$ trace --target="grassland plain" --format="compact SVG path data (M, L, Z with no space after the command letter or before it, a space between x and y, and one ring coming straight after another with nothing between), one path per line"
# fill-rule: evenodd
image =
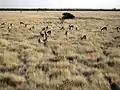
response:
M63 12L57 11L52 12L48 11L36 12L2 12L1 10L0 15L0 90L110 90L110 83L120 83L120 29L116 27L120 27L120 12L110 11L112 12L95 11L97 12L85 11L81 11L69 12L73 14L78 18L70 20L65 20L62 24L59 19ZM51 31L51 35L47 38L47 42L44 43L38 39L41 39L40 32L47 26L47 31ZM107 27L107 29L101 31L102 27ZM74 25L70 30L69 25ZM86 36L86 39L81 37Z

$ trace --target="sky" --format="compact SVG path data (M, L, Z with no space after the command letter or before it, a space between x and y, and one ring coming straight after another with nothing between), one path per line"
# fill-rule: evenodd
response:
M99 9L109 9L116 8L120 9L120 0L0 0L0 8L84 8Z

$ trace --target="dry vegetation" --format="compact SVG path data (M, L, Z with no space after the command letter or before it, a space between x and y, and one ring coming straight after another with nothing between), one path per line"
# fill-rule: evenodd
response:
M75 19L66 20L61 23L60 18L63 12L21 12L23 13L17 12L0 12L0 90L110 90L111 83L120 83L120 24L120 12L70 12L78 18ZM45 39L44 37L45 34Z

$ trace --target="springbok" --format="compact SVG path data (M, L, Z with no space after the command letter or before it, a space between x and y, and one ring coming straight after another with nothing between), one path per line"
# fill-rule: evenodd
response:
M72 29L74 26L73 25L69 25L69 29Z
M86 35L85 34L82 38L81 36L81 40L86 39Z
M66 36L70 34L69 33L67 30L65 33Z
M103 27L102 26L101 31L106 30L107 30L107 27Z

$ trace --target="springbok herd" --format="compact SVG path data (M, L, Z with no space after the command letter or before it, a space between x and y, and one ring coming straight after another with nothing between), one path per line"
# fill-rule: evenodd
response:
M0 12L0 90L120 90L120 12L82 12L84 11L78 12L70 12L79 18L62 20L59 19L63 12L42 12Z

